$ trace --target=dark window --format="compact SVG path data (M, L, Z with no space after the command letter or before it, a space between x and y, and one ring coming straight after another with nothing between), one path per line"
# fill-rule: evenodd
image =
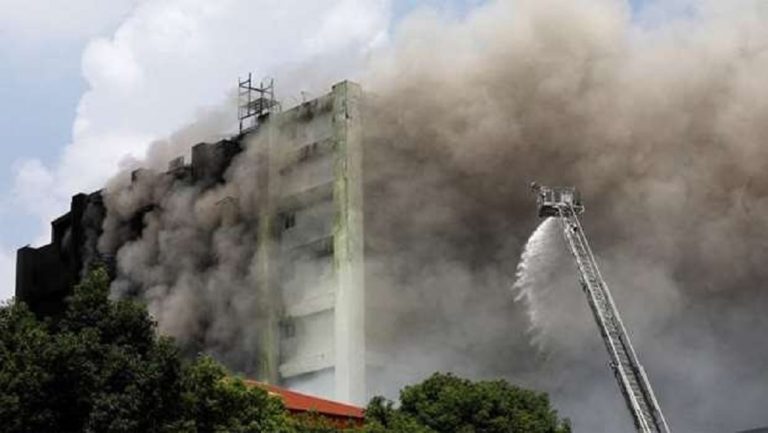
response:
M282 321L281 326L281 335L283 339L286 339L295 337L296 331L295 327L295 323L291 319L287 319Z
M295 213L291 212L292 213L288 213L284 214L282 219L283 221L283 228L284 230L288 230L292 228L296 225L296 217Z
M298 160L299 162L303 162L309 159L311 154L311 148L308 146L303 146L299 151Z
M323 257L333 255L334 251L334 240L332 236L322 240L315 245L315 252L317 257Z

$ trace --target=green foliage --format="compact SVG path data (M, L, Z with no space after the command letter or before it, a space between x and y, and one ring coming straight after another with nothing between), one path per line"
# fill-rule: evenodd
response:
M419 422L417 418L410 415L404 412L394 408L394 403L381 397L374 397L369 404L366 413L366 433L435 433L436 431Z
M195 428L182 431L229 433L292 432L291 422L279 399L269 397L266 391L255 387L249 387L240 379L230 377L222 367L210 358L204 357L185 369L182 382L182 399L186 420L194 420Z
M280 400L257 387L247 386L242 380L229 376L223 368L210 358L202 357L192 362L183 362L177 349L170 340L157 337L154 323L142 305L133 302L109 300L109 278L104 270L96 270L87 276L67 301L66 311L56 319L39 320L21 303L0 306L0 424L3 433L263 433L308 433L361 432L360 428L351 425L341 429L315 413L290 418ZM471 382L451 375L436 374L423 383L405 388L401 393L400 406L379 397L370 402L366 415L368 424L362 431L371 433L570 433L570 427L551 408L546 395L518 388L503 381Z
M315 412L309 412L307 413L294 415L293 419L293 423L297 433L358 433L362 430L351 421L344 423L335 423Z
M370 433L403 433L408 432L431 433L570 433L569 421L562 421L551 407L547 395L515 387L504 381L487 381L473 382L448 374L436 374L420 384L407 387L401 392L399 408L395 408L393 403L379 397L372 400L368 407L367 414Z
M269 397L264 390L246 387L241 380L229 378L224 370L208 358L201 358L185 366L171 341L156 336L155 325L142 305L126 301L113 302L108 299L109 279L104 270L96 270L86 277L68 300L65 313L59 318L40 321L21 303L0 307L0 424L6 433L72 432L125 433L131 432L186 433L212 433L289 432L293 431L280 401Z

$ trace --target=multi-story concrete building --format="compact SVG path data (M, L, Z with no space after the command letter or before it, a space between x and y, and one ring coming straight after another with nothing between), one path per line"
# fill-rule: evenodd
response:
M282 306L275 316L268 341L275 341L263 371L265 378L293 389L333 390L333 398L359 403L365 399L365 291L363 261L363 223L361 91L357 84L344 82L334 86L330 93L278 114L268 121L273 123L252 133L268 136L251 138L255 145L263 147L263 153L268 160L262 183L267 190L268 203L261 207L263 214L260 219L264 235L259 238L264 245L258 249L265 253L259 258L266 284Z
M262 202L259 206L257 260L259 271L258 291L271 300L268 319L262 329L261 380L301 391L320 392L327 397L361 404L366 398L366 351L363 192L363 173L361 88L355 83L343 82L333 86L330 93L287 110L259 113L256 127L245 129L239 136L216 143L202 143L193 147L190 165L174 162L167 175L197 184L214 184L246 146L257 146L259 161L255 178ZM17 298L28 303L40 314L49 314L54 311L93 255L106 210L99 192L89 196L79 195L74 198L72 211L53 222L53 243L38 249L27 247L18 252ZM128 224L134 238L142 236L141 214Z

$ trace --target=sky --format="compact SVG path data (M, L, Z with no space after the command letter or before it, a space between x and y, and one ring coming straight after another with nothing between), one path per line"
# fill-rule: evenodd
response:
M69 0L65 9L56 0L0 0L0 129L0 300L11 298L15 286L15 249L28 244L35 246L48 243L50 220L68 210L70 197L78 192L98 190L125 158L141 158L152 141L162 139L202 114L227 103L237 76L252 71L261 76L288 77L278 87L289 98L306 90L322 91L343 78L353 77L373 50L386 43L404 17L418 8L432 8L459 20L486 0L286 0L278 3L261 0L109 0ZM305 71L317 59L333 59L324 70ZM641 11L646 0L632 0L633 11Z

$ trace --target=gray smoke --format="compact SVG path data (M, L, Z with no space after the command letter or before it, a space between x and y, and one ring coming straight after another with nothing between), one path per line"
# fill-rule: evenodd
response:
M213 355L234 369L254 375L262 362L260 348L263 344L259 331L276 305L270 297L254 291L259 285L259 270L256 265L258 227L258 183L253 175L256 154L248 148L231 166L225 176L227 182L217 186L188 184L154 170L144 170L118 175L107 187L104 200L108 210L99 247L103 253L116 254L117 276L112 289L114 296L139 296L146 301L162 332L175 337L190 352L204 351ZM148 167L157 166L165 153L162 148L173 147L177 140L157 142L151 155L162 155L148 162ZM216 129L206 129L209 134Z
M768 154L768 87L762 83L768 72L768 9L758 0L685 2L680 15L670 18L660 2L650 23L633 23L626 4L617 0L521 0L490 2L461 22L424 11L408 18L397 31L391 47L375 55L363 83L371 93L365 119L367 302L377 308L369 315L370 345L387 355L372 391L392 394L401 385L441 369L475 377L501 377L549 391L563 414L572 418L577 432L630 432L632 428L569 260L555 260L541 290L552 290L539 316L546 322L544 354L531 341L529 313L511 290L519 257L537 223L528 182L579 186L587 205L583 224L673 431L729 432L768 423L761 404L768 398L764 336L768 330L766 281L768 184L763 173ZM209 351L237 368L252 366L259 352L259 326L276 304L266 295L249 291L260 272L254 268L259 206L256 146L249 145L228 171L225 183L206 190L173 182L147 171L131 184L124 173L107 190L108 217L100 244L102 251L115 251L120 266L114 293L144 296L163 330L198 349ZM143 209L145 229L140 239L129 239L125 226Z
M367 86L377 93L376 147L370 152L385 168L380 193L369 211L383 226L382 250L397 257L386 275L408 294L392 311L404 311L389 326L404 351L420 346L427 366L448 366L461 373L492 376L501 374L548 390L579 431L632 431L595 328L576 339L573 328L550 330L552 342L567 342L533 363L522 353L530 324L515 324L515 309L505 304L522 245L536 225L532 200L525 186L531 179L547 184L579 186L586 201L585 227L673 429L708 432L731 431L768 423L760 404L768 395L765 370L768 348L761 343L766 331L766 212L768 185L762 172L768 150L762 142L768 135L768 108L763 78L768 70L768 11L762 1L688 2L678 18L667 17L642 26L632 23L626 4L609 0L492 2L464 22L448 22L430 14L411 17L400 30L392 49L377 59ZM575 304L565 295L562 303L548 303L550 317L580 316L585 330L592 323L585 302ZM551 272L570 272L573 292L579 290L575 269L565 263Z

